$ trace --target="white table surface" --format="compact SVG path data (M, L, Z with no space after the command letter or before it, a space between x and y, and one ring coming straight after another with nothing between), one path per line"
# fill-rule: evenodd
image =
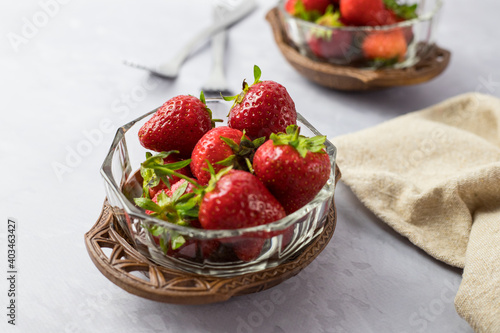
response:
M274 288L260 293L235 298L225 303L201 306L182 306L159 303L129 294L106 279L92 263L85 248L83 236L98 218L105 195L99 169L117 127L179 94L197 94L212 65L208 43L184 64L179 78L174 81L155 80L142 71L122 66L122 60L129 58L155 63L168 59L189 37L211 22L210 1L123 0L105 1L11 1L2 2L0 13L0 105L1 211L0 266L7 276L7 217L17 218L17 315L15 328L7 324L7 280L0 278L1 332L384 332L472 332L471 327L455 313L453 299L461 279L461 272L435 260L388 227L365 208L344 184L337 187L338 225L332 241L313 263L297 276ZM331 137L363 129L465 92L478 91L500 96L498 25L499 2L454 0L445 3L437 33L439 45L452 51L451 65L439 78L421 85L362 93L346 93L329 90L309 82L294 71L279 52L264 16L276 2L260 0L260 7L251 16L230 30L226 66L229 82L238 90L243 78L251 79L253 64L261 66L264 78L285 84L300 111L323 133ZM50 3L51 17L45 21L41 3ZM26 37L15 46L8 40L15 34L22 36ZM66 169L56 172L55 165L66 165ZM34 21L40 26L34 30L28 27ZM278 302L272 302L276 293L282 295ZM72 156L77 149L85 154Z

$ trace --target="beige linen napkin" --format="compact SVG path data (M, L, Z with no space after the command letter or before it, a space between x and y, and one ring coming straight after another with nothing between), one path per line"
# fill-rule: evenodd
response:
M500 99L485 95L472 93L459 96L424 110L408 114L366 130L332 139L338 150L338 164L342 172L342 179L368 208L398 232L432 256L453 266L464 268L463 277L455 302L456 311L478 332L500 332Z

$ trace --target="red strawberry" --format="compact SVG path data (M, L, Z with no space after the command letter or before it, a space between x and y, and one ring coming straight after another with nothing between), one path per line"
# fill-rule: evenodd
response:
M404 33L398 29L396 30L375 32L367 36L363 41L362 48L364 55L367 59L376 60L390 60L403 61L407 51L407 45Z
M286 215L280 203L276 200L262 183L255 176L248 172L239 170L229 170L226 174L218 174L220 178L209 185L200 205L199 216L200 223L204 229L235 229L251 227L269 223L281 219Z
M268 137L272 133L284 131L289 124L296 124L297 115L294 103L287 91L282 85L273 81L259 81L261 72L258 66L254 66L254 73L255 81L250 87L244 80L242 93L233 97L225 97L226 100L236 100L230 111L228 121L228 126L243 131L252 139L263 137Z
M161 179L159 184L149 189L149 194L151 198L156 197L157 193L163 190L168 190L168 186ZM164 158L163 161L164 164L174 163L184 161L176 156L172 154ZM187 166L177 170L175 170L179 173L184 175L188 177L193 177L189 166ZM178 176L173 175L168 177L170 184L174 184L178 183L180 179ZM173 185L172 188L173 191Z
M379 12L375 15L375 22L377 23L372 25L381 25L379 26L386 25L390 25L395 24L399 21L398 20L396 15L392 10L385 8Z
M253 160L253 167L256 175L283 206L288 214L292 213L312 200L325 184L329 177L331 168L328 154L324 150L325 136L317 136L309 139L299 135L300 129L296 126L289 126L286 134L271 135L271 139L258 148Z
M331 4L329 0L298 0L303 2L304 6L307 11L317 11L320 13L324 13L329 5Z
M248 170L247 164L245 158L253 155L254 149L264 141L258 140L252 142L245 137L242 131L230 127L222 126L213 129L206 133L197 143L193 151L190 165L192 172L200 184L206 185L210 179L211 175L208 169L207 161L211 164L216 172L223 168L232 165L235 169Z
M383 0L340 0L340 10L343 21L348 23L349 25L368 26L380 25L377 18L380 14L385 9L384 5Z
M245 228L270 223L285 217L285 211L281 205L255 176L248 172L239 170L223 170L212 178L200 204L199 219L203 229L234 229ZM226 239L222 242L231 245L238 258L245 261L253 260L260 254L262 247L265 242L264 238L254 234L254 237L241 237Z
M181 157L188 158L191 154L192 150L199 139L214 126L214 120L211 119L211 111L205 104L203 92L199 99L193 96L180 95L173 98L164 103L156 112L140 129L138 134L140 142L144 147L158 152L163 151L178 150Z

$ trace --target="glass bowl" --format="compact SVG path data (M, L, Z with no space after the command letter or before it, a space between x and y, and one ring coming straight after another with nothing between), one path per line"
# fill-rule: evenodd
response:
M323 230L329 210L332 205L335 186L335 168L336 148L326 139L325 146L331 162L331 172L328 181L314 199L302 208L282 219L269 224L248 228L229 230L208 230L176 225L150 216L134 204L133 198L140 197L142 192L142 179L139 171L140 165L145 159L146 149L139 144L138 131L156 109L119 128L101 168L101 174L104 178L107 197L117 222L135 248L142 254L157 264L170 268L192 273L224 277L258 271L282 264L308 244L312 242ZM156 225L165 228L164 238L174 233L182 235L186 241L181 247L175 250L163 250L157 237L150 232ZM213 113L213 118L225 119L232 103L217 99L207 99L207 104ZM233 246L255 246L257 244L262 248L251 261L240 261L233 251ZM321 134L298 113L297 122L304 136L313 136Z
M399 2L403 4L417 4L417 18L400 22L396 24L383 26L354 26L328 27L309 22L293 16L285 10L286 0L280 0L278 6L280 17L287 37L290 42L300 53L315 61L367 69L388 68L403 68L410 67L426 57L435 43L435 31L440 10L442 6L442 0L404 0ZM382 61L368 58L363 51L363 44L367 38L375 34L403 34L402 43L406 43L406 53L398 59L391 59L394 61Z

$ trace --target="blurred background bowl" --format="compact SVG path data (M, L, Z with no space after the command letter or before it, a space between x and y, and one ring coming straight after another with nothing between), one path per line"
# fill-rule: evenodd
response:
M317 24L292 16L285 8L286 0L280 0L277 9L288 40L301 54L315 61L324 62L336 65L343 65L367 69L374 69L382 67L395 68L404 68L412 66L427 56L435 41L435 34L439 13L442 6L442 0L404 0L399 3L406 4L417 4L417 18L399 22L391 25L377 26L352 26L330 27ZM373 57L368 51L369 43L376 44L389 35L392 42L398 49L395 57L382 61Z

